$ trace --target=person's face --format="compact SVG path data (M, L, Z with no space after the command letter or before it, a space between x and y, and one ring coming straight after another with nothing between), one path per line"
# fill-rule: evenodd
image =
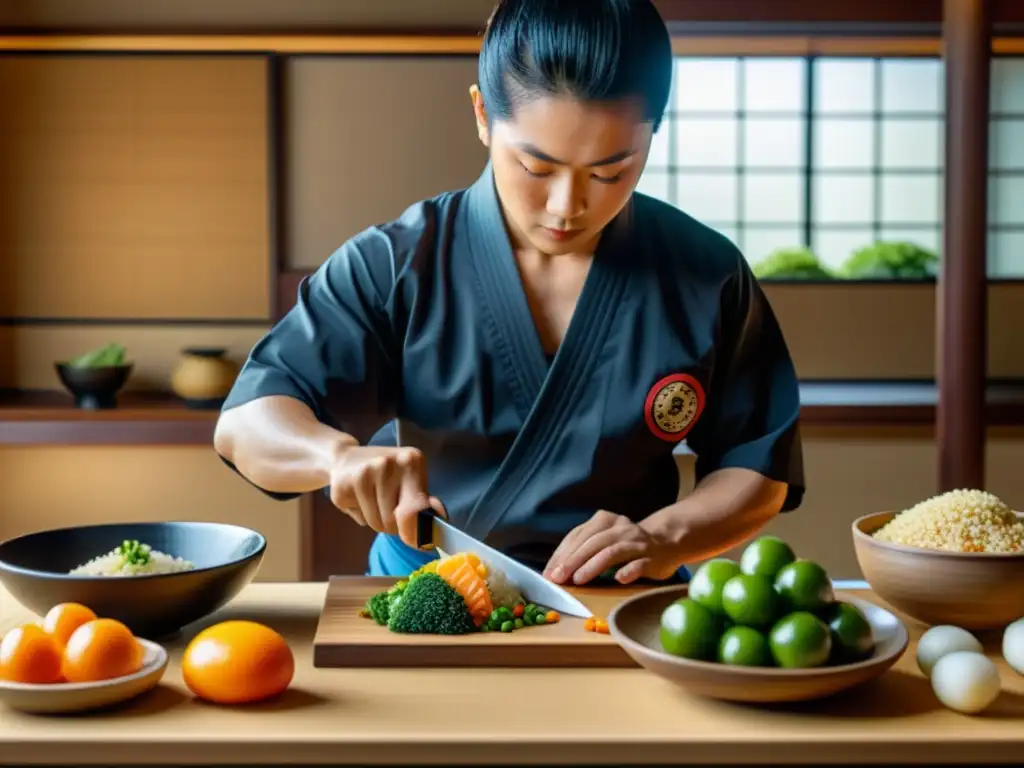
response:
M650 148L653 124L644 121L640 103L588 104L566 97L542 96L518 105L511 120L495 120L490 127L480 93L475 86L471 89L480 140L488 147L497 191L517 247L531 247L550 255L587 252L594 248L602 230L626 205L643 170Z

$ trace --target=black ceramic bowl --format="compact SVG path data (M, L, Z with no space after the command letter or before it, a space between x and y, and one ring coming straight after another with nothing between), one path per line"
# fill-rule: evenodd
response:
M18 602L41 617L57 603L76 602L86 605L101 617L119 619L137 635L151 640L173 634L185 626L208 615L229 602L255 577L266 549L266 538L255 531L235 525L203 522L144 522L94 525L49 530L28 534L0 543L0 582ZM154 550L191 561L196 568L178 573L112 577L72 575L68 572L119 547L124 540L135 540L150 545Z
M92 368L80 368L64 363L55 363L55 368L61 383L73 394L77 407L85 409L104 409L115 408L117 394L126 383L133 369L131 364L116 366Z

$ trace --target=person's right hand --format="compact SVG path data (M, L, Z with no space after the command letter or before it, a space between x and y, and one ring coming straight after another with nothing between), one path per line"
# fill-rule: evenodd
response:
M427 488L427 475L423 454L417 448L403 447L350 446L341 452L331 473L330 492L332 503L358 523L376 531L400 536L403 542L412 547L417 547L417 517L419 512L430 507L446 518L447 513L439 499L429 496Z

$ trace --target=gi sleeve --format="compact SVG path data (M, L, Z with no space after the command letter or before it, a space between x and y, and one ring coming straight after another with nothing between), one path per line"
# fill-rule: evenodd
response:
M370 229L344 243L318 270L300 284L296 305L255 345L240 372L221 410L226 411L266 396L288 396L305 403L322 423L351 434L363 444L394 416L400 382L400 342L389 311L395 283L395 261L391 240L380 230ZM274 498L289 499L299 495L266 492Z
M783 511L791 511L801 505L805 489L802 449L799 427L800 398L798 378L780 327L764 293L742 256L737 254L740 262L735 272L725 282L721 296L719 330L706 413L688 443L697 455L696 477L698 481L714 471L725 468L745 468L789 485Z

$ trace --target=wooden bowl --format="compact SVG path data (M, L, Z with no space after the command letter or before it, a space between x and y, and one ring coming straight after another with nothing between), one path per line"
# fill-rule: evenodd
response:
M752 703L775 703L805 701L827 697L878 677L894 665L906 650L909 640L907 629L896 615L872 603L852 597L841 597L862 610L872 627L876 650L870 659L852 664L808 669L754 668L685 659L663 652L660 640L660 619L664 609L687 594L686 586L673 586L649 591L624 600L610 614L608 621L611 634L629 656L646 669L694 694L716 699Z
M127 701L149 691L159 683L165 672L169 658L167 651L161 645L139 638L139 643L143 646L145 655L142 668L134 674L102 681L87 683L65 683L48 685L15 683L0 680L0 702L13 709L34 714L66 714L83 712L107 707Z
M864 578L879 597L911 618L926 625L950 624L970 630L1000 629L1024 615L1024 554L963 553L913 548L874 539L871 534L894 517L895 512L882 512L861 517L854 522L852 528L855 553Z

